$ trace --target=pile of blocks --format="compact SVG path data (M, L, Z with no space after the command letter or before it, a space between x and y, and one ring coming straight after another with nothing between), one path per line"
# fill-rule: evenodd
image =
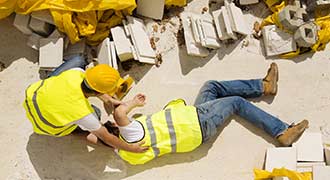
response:
M221 9L212 12L212 16L206 13L202 15L188 12L181 13L181 18L183 26L186 45L188 55L204 57L208 56L209 52L208 49L215 49L220 48L220 41L229 40L231 39L236 40L238 39L238 34L245 35L251 34L251 30L248 27L244 18L244 16L240 8L236 7L234 3L225 1L225 5L221 7Z
M313 172L313 180L323 180L330 179L330 148L326 146L323 146L322 137L321 133L305 132L295 144L291 147L271 148L267 149L265 168L266 171L271 171L275 168L284 168L295 171L300 172ZM290 180L286 177L277 177L273 179L280 180Z
M278 55L294 51L296 51L298 47L308 48L315 44L317 40L318 27L313 21L309 21L309 19L305 8L300 7L300 3L297 1L295 5L288 5L281 10L278 15L279 21L285 30L285 31L278 28L273 25L266 26L262 29L262 33L266 52L266 56L271 56ZM292 34L287 32L292 32Z
M144 24L142 20L138 18L130 16L126 16L127 20L123 21L124 26L118 26L110 29L115 49L120 61L123 62L132 59L143 63L154 64L156 63L156 53L151 46L150 40L148 35Z

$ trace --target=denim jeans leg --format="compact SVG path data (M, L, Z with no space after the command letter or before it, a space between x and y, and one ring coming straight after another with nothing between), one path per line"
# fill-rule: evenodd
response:
M85 59L82 55L75 55L71 57L69 57L71 58L63 63L52 72L48 77L56 76L63 72L64 71L74 68L80 68L85 69L85 68L87 65L87 63Z
M263 92L263 90L262 79L253 79L251 80L244 80L222 81L218 81L212 80L205 82L201 89L200 90L198 95L195 101L195 105L203 104L203 103L220 98L224 97L233 96L239 96L245 98L253 98L262 96Z
M217 128L223 124L231 115L235 114L243 118L254 125L262 129L272 137L276 137L288 128L288 125L277 118L269 114L251 103L243 98L239 96L233 96L221 98L204 103L196 106L201 126L203 136L203 140L206 141L212 136L216 134Z

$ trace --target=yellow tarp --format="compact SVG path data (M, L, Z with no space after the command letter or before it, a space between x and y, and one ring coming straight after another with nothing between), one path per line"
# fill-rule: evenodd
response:
M97 44L107 37L109 36L109 28L121 24L121 19L125 16L131 14L136 7L135 0L0 0L0 19L4 18L14 12L21 14L28 14L34 11L49 9L53 17L55 23L59 30L66 33L72 43L78 42L81 37L87 37L87 42L93 45ZM166 6L183 6L186 4L186 0L166 0Z
M302 48L297 48L297 52L292 52L281 55L282 58L292 58L299 55L300 54L307 52L313 51L314 52L322 50L324 50L326 46L326 44L330 42L330 15L324 16L321 14L319 10L316 10L316 18L315 23L319 26L318 37L317 41L310 49ZM279 22L278 18L278 14L287 4L288 6L288 1L286 0L264 0L267 5L271 10L273 14L264 19L261 24L261 28L268 25L274 24L278 27L285 31L291 33L295 33L293 32L289 32L288 30L284 29L281 23Z
M293 171L283 168L280 169L274 168L272 172L267 171L258 169L254 169L255 180L266 180L270 179L274 177L287 177L291 180L312 180L312 173L310 172L298 173L300 172Z

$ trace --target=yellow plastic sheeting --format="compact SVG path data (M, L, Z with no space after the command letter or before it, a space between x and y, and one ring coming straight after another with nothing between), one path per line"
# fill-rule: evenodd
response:
M12 13L14 12L16 4L16 0L0 0L0 19L4 18L8 16Z
M313 51L317 51L324 50L326 46L326 44L330 42L330 15L322 17L316 19L315 23L319 26L320 30L318 32L318 41L311 47Z
M312 174L311 172L307 172L301 173L283 168L280 169L274 168L272 172L267 171L258 169L254 169L255 180L266 180L270 179L274 177L287 177L291 180L312 180Z
M168 6L177 6L181 7L186 5L186 0L165 0L165 5Z
M264 0L264 1L268 7L269 7L272 12L276 12L278 9L276 6L284 2L284 0Z

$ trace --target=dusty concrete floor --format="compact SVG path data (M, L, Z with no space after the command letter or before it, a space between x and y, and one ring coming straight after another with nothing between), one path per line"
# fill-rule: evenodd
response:
M11 25L12 18L0 20L0 61L4 63L5 67L0 73L0 112L1 116L0 131L1 152L0 165L0 179L113 179L183 179L206 180L216 179L225 180L242 180L253 179L253 168L263 168L266 147L278 145L273 139L263 132L257 129L240 118L235 116L230 119L223 129L219 130L219 135L212 140L191 153L167 155L141 166L131 166L119 159L112 150L106 147L88 144L84 138L84 134L76 134L61 138L44 137L33 134L31 126L26 117L22 104L24 97L24 90L29 84L39 79L38 66L38 53L25 45L27 38ZM222 80L260 78L264 76L270 63L274 61L278 63L280 70L279 90L277 96L273 98L266 97L252 100L255 105L277 116L288 123L306 118L310 120L310 131L318 131L320 126L329 121L328 116L330 112L330 97L329 93L330 85L330 53L329 48L325 51L301 56L293 60L275 59L266 59L262 54L257 43L250 43L250 47L242 48L240 40L237 43L223 47L211 53L209 57L202 59L187 56L185 47L179 48L175 45L170 48L166 47L163 56L163 63L160 68L143 66L137 68L127 73L138 79L136 86L132 89L125 99L132 97L137 93L142 92L147 95L147 105L136 110L135 113L152 113L162 108L169 100L180 97L186 99L189 104L193 103L199 88L204 81L212 79ZM185 10L200 11L205 4L202 0L197 0L190 3ZM99 105L93 98L91 101ZM110 118L103 115L104 120Z

